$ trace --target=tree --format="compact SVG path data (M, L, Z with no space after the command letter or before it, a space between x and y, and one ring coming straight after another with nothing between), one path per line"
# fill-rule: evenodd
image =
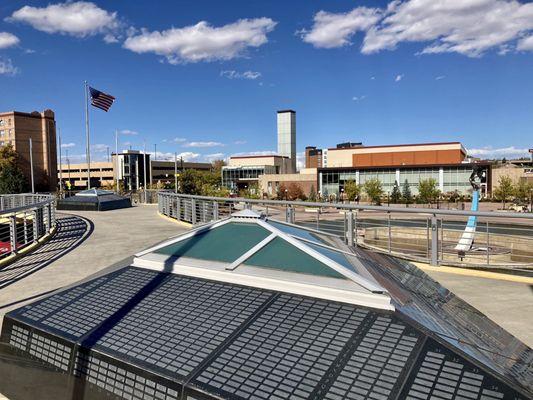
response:
M391 194L390 198L392 203L394 204L398 204L400 201L402 196L400 191L399 186L397 181L395 181Z
M381 183L378 179L374 178L374 179L367 180L364 185L364 189L371 202L377 204L375 205L380 205L381 201L381 198L383 194L383 191Z
M494 195L497 200L502 201L502 206L504 210L506 203L514 193L514 186L512 181L509 176L504 175L499 178L498 186L494 192Z
M311 185L308 197L308 200L312 202L316 202L317 200L317 194L314 185Z
M345 182L344 187L344 191L348 201L354 201L360 194L361 189L359 185L353 180L349 180Z
M300 184L299 184L295 182L291 182L288 187L288 199L291 200L306 200L306 197Z
M226 162L222 159L217 159L219 160L213 160L212 163L212 167L214 172L220 174L223 166L226 166Z
M517 203L522 203L530 197L530 193L533 189L533 185L529 183L524 179L521 179L515 187L514 191L514 195L516 199Z
M282 183L278 186L276 196L278 200L284 200L288 199L288 190L284 183Z
M404 182L402 189L402 199L405 203L406 205L412 203L412 196L409 184L407 178Z
M422 202L431 205L434 200L438 197L440 192L437 187L437 181L433 178L423 180L419 181L419 197Z
M11 145L0 146L0 194L13 194L26 192L28 189L27 181L22 171L18 165L18 155Z

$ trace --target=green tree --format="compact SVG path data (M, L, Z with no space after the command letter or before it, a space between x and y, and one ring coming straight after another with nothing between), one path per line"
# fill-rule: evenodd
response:
M405 204L411 204L413 199L412 200L412 195L409 184L407 179L406 178L402 187L402 199Z
M360 195L361 188L360 187L354 180L349 180L345 182L344 186L344 190L346 197L349 201L353 201L357 198L356 197Z
M502 201L502 206L505 210L506 202L513 196L515 189L512 181L509 176L504 175L499 178L498 187L494 191L494 196L497 200Z
M423 180L419 181L419 197L422 202L431 205L436 199L439 195L440 192L437 187L437 181L433 178Z
M533 185L529 183L524 179L520 179L514 190L514 195L516 199L517 203L523 203L523 202L528 200L530 196L530 194L533 189Z
M400 191L399 186L397 181L395 181L392 192L391 193L390 199L393 204L397 204L400 202L402 195Z
M0 146L0 194L13 194L26 192L28 189L27 181L22 171L18 165L18 155L11 145Z
M379 179L374 178L366 181L364 185L364 189L371 202L377 205L381 205L381 198L383 194L383 190L382 185Z

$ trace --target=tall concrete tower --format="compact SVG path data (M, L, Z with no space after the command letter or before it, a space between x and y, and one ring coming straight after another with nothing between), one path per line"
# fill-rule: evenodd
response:
M292 173L296 172L296 113L292 110L281 110L277 112L278 147L278 155L289 157L291 160Z

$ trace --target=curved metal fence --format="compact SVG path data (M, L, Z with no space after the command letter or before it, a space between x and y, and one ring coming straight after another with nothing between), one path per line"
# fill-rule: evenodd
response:
M335 234L343 238L348 244L368 248L395 256L436 265L456 265L483 268L509 268L518 269L533 268L533 214L509 212L480 212L412 207L408 208L349 204L343 203L323 203L295 201L260 200L195 196L165 192L158 192L159 213L192 224L205 223L225 217L237 210L248 208L262 213L273 219L278 219L310 228ZM472 247L467 251L458 251L456 248L470 216L477 216L477 224Z
M18 194L14 195L0 195L0 260L17 253L28 246L36 242L52 231L55 226L55 208L54 203L55 199L52 195L36 194Z

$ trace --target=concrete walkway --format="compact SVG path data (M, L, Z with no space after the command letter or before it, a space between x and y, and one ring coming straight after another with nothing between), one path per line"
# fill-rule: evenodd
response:
M135 253L167 238L183 232L187 227L158 215L156 205L147 205L125 209L103 212L62 212L61 227L55 237L39 249L0 271L0 327L5 313L32 301L54 290L78 281L131 256Z

